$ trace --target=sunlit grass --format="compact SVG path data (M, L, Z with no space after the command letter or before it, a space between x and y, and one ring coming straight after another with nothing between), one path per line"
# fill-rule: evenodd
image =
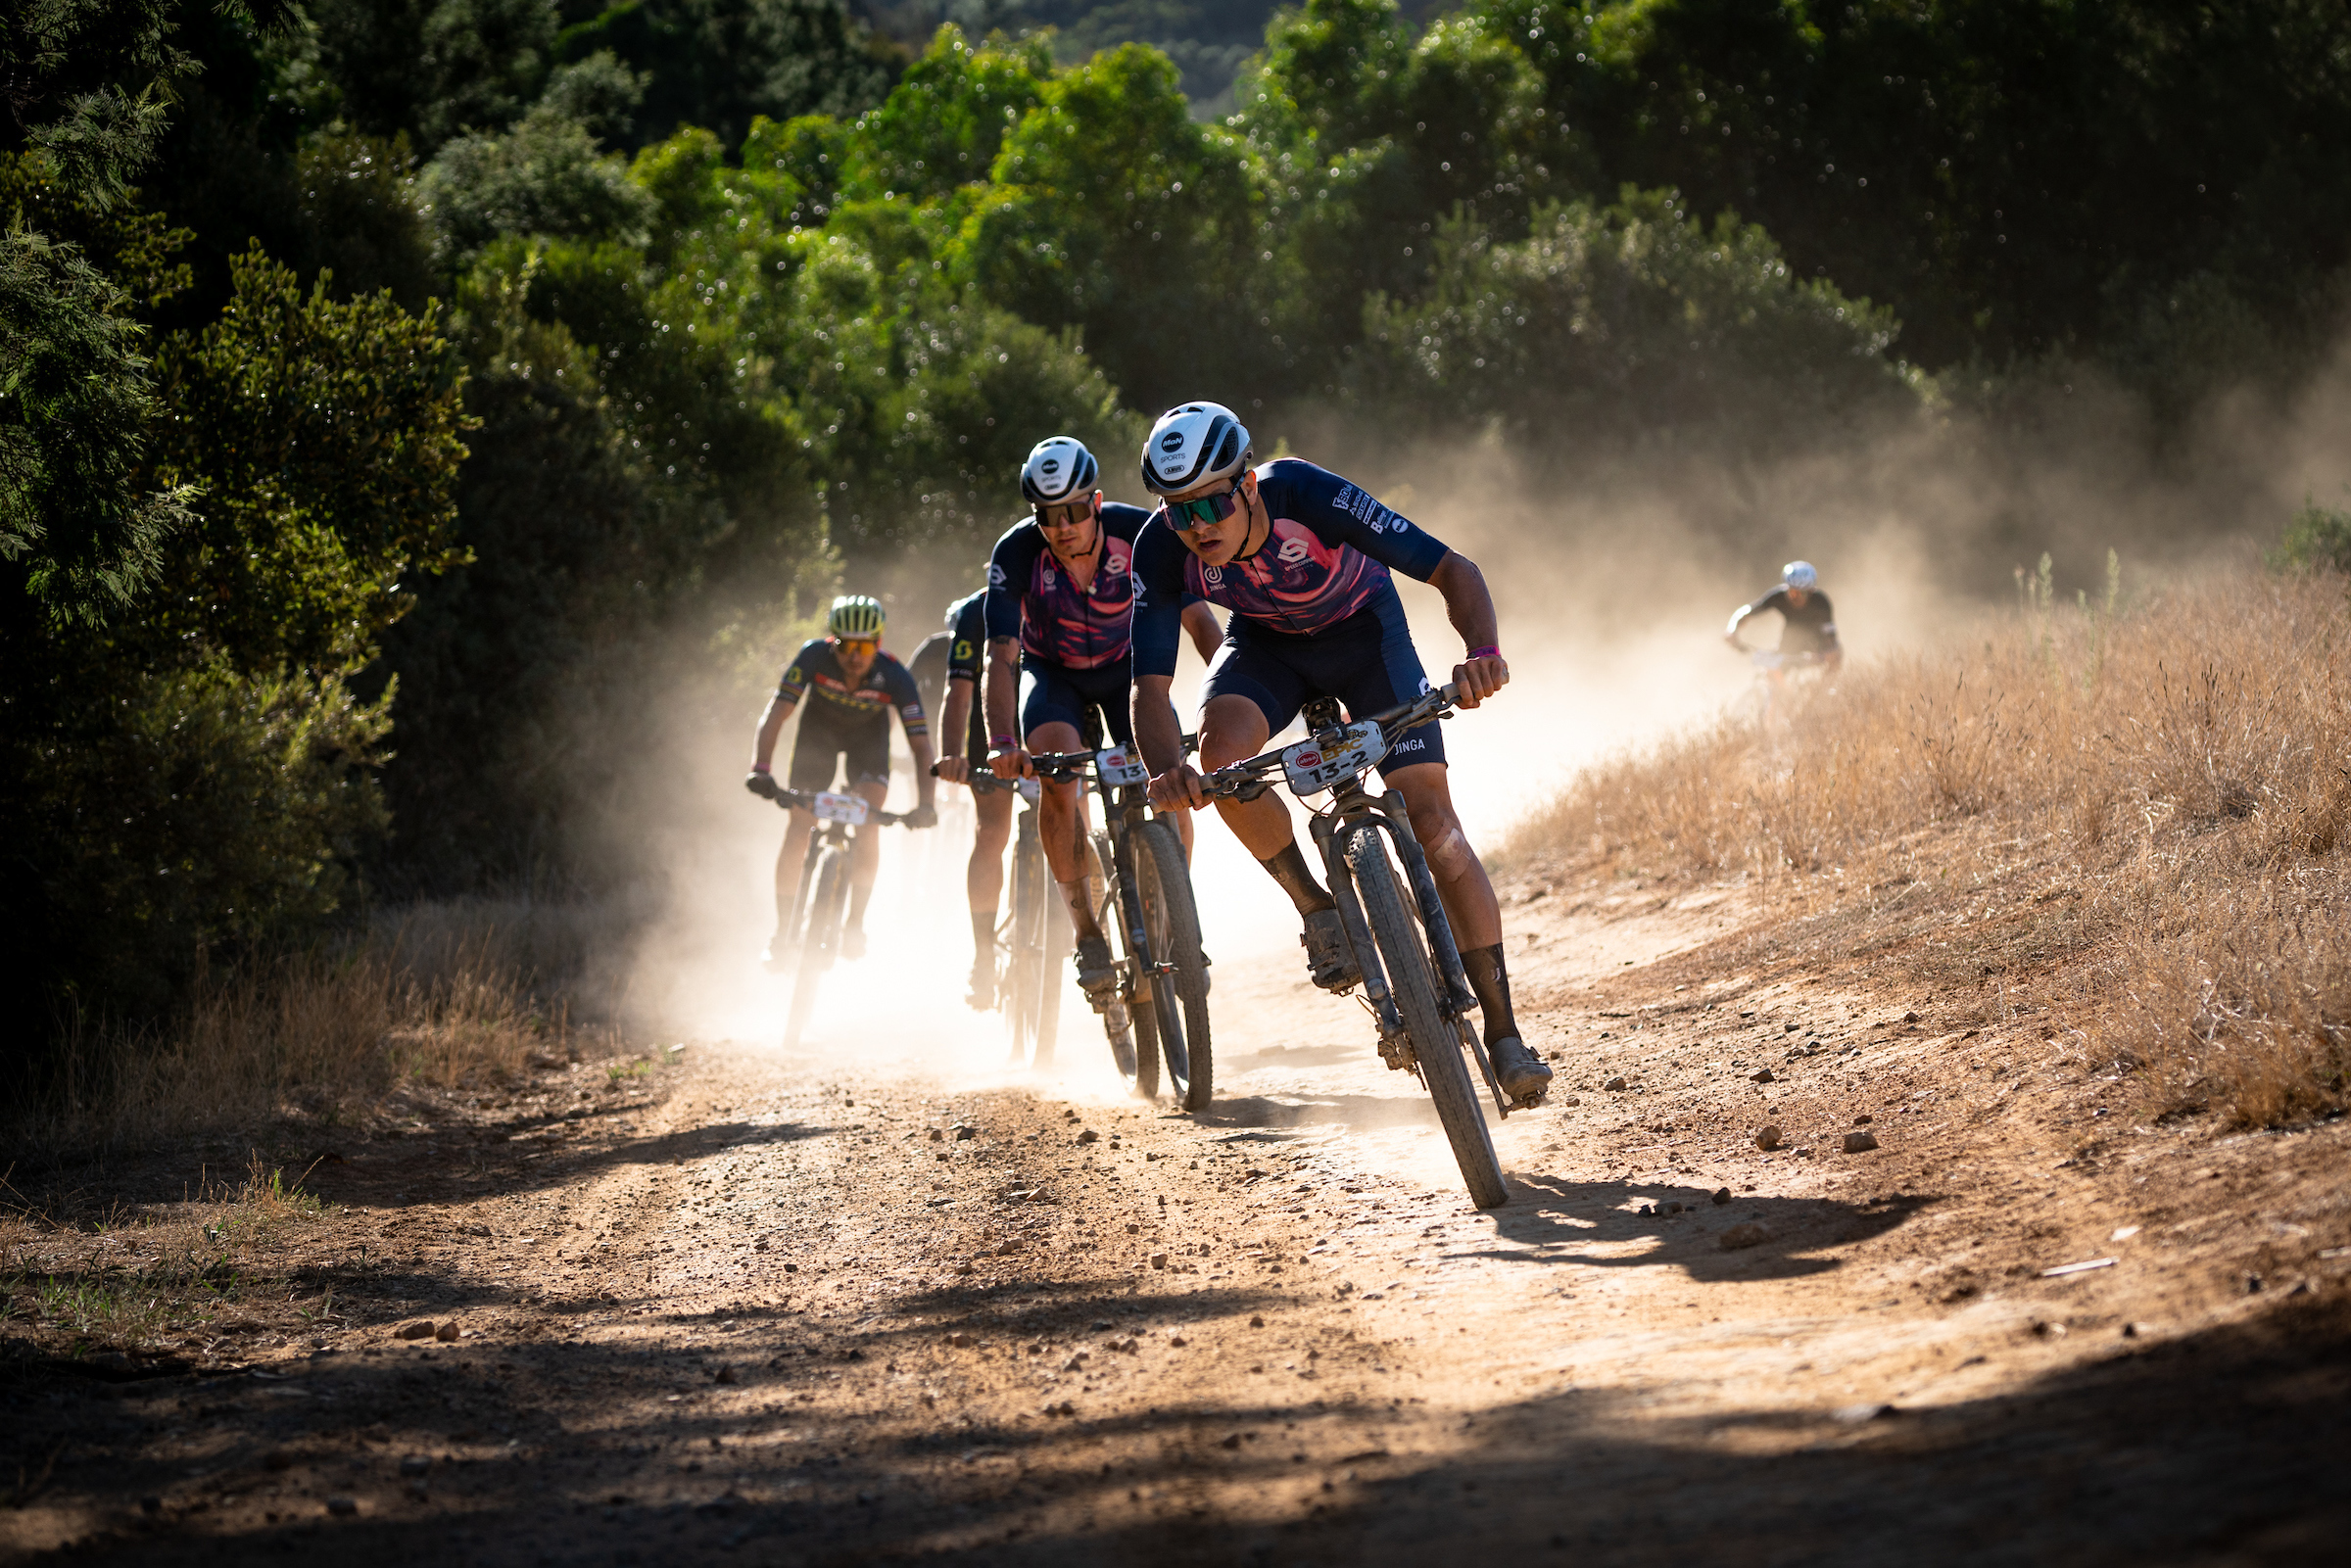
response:
M1743 881L1774 926L1750 950L1964 998L1974 1020L2031 1041L2087 1071L2127 1073L2158 1111L2214 1107L2238 1123L2263 1124L2351 1103L2351 903L2342 861L2351 806L2351 624L2341 576L2219 575L2114 614L2112 597L2062 602L2043 573L2021 575L2019 612L2009 624L1946 648L1859 664L1795 705L1784 736L1730 717L1590 770L1521 828L1499 858L1523 873Z

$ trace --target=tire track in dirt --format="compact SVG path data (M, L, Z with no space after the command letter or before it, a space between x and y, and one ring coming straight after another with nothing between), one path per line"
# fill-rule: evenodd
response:
M19 1452L67 1454L49 1487L0 1519L15 1553L216 1562L324 1546L355 1562L862 1561L886 1555L1014 1561L1360 1562L1596 1548L1621 1560L2304 1559L2351 1522L2342 1477L2351 1232L2340 1123L2220 1142L2187 1128L2103 1129L2101 1085L2054 1079L2019 1041L1901 1021L1901 1000L1726 971L1707 939L1732 926L1721 908L1566 907L1520 922L1531 1038L1559 1067L1558 1106L1497 1129L1514 1202L1490 1215L1468 1209L1416 1086L1378 1068L1354 1006L1300 992L1288 964L1228 959L1217 973L1223 1099L1197 1120L1101 1097L1080 1013L1064 1033L1065 1082L1022 1082L882 1045L861 1068L719 1044L689 1049L658 1102L377 1148L319 1174L374 1260L346 1283L377 1320L209 1374L92 1386L21 1377L6 1396ZM426 1312L471 1333L449 1344L393 1339L398 1322ZM1882 1148L1847 1157L1824 1137L1870 1114ZM2041 1267L2112 1255L2110 1267L2045 1280ZM1752 1146L1760 1117L1791 1129L1780 1152Z

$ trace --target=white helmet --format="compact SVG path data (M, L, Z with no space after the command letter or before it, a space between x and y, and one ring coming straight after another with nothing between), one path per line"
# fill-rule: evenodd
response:
M1021 471L1021 494L1033 507L1063 503L1090 497L1098 475L1098 462L1083 444L1069 436L1056 436L1036 444L1026 460Z
M1140 464L1142 481L1148 490L1163 497L1179 494L1243 472L1252 454L1250 434L1231 410L1215 403L1191 403L1169 409L1154 424L1144 447Z
M1785 588L1810 592L1816 587L1818 580L1817 569L1810 563L1801 559L1787 563L1783 568L1781 585Z

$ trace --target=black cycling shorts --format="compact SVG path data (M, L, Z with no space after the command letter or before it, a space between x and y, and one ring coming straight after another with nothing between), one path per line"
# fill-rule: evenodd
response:
M1126 656L1094 669L1072 669L1023 652L1021 660L1021 732L1024 738L1048 722L1066 722L1079 730L1085 749L1099 748L1105 732L1122 746L1131 741L1130 707L1131 656Z
M837 760L844 761L848 788L870 780L887 784L889 775L888 717L887 712L849 723L829 722L818 718L818 710L812 707L803 711L788 781L789 788L800 791L825 791L834 788Z
M1430 689L1396 596L1391 593L1322 632L1303 635L1275 631L1237 615L1229 618L1223 643L1210 666L1203 689L1203 703L1225 694L1248 698L1264 713L1271 735L1284 731L1310 697L1337 697L1352 719L1366 718L1414 701ZM1446 761L1440 725L1433 719L1399 737L1378 767L1383 777L1402 767Z

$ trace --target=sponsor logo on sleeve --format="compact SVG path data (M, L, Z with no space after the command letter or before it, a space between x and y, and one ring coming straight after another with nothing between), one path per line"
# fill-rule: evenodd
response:
M991 587L1002 587L1005 581L1005 576L1000 566L991 561L988 567L987 576Z
M968 660L975 656L975 645L968 640L957 640L953 645L953 657L959 661Z
M1355 517L1376 534L1393 530L1400 533L1408 530L1410 525L1402 518L1354 485L1347 484L1333 502L1337 508Z
M800 667L795 663L787 669L784 678L785 684L804 684L805 680Z

